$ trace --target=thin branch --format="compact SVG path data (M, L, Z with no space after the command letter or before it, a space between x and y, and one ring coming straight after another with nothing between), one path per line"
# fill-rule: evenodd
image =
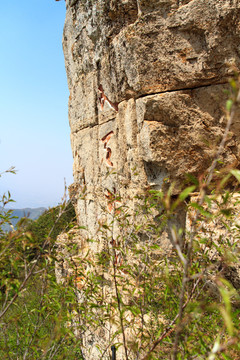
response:
M11 356L10 358L9 349L10 351L8 344L8 340L5 327L4 326L4 330L3 328L2 330L4 334L4 339L5 345L7 352L7 356L9 360L12 360Z
M171 227L171 235L170 240L172 244L175 248L181 261L184 264L182 265L186 265L186 260L183 254L180 246L178 240L177 236L176 229L175 229Z
M113 264L113 272L114 283L117 300L119 314L121 327L123 339L123 343L125 354L126 360L128 360L128 354L126 340L124 325L123 321L123 317L121 309L121 303L118 286L117 280L116 263L117 256L115 248L115 241L113 237L114 217L115 219L116 209L116 203L114 200L113 205L114 206L113 213L112 232L112 236L111 242L113 254L112 264Z
M120 298L117 281L116 276L116 267L115 263L116 253L114 248L114 257L113 261L114 275L114 281L115 289L117 300L119 314L121 327L123 339L123 343L125 352L126 360L128 360L128 355L126 341L124 326L123 322L123 318L121 310L121 303Z
M25 287L29 279L32 275L36 267L39 262L42 255L42 252L33 260L33 264L27 275L25 277L18 290L6 306L2 311L0 314L0 319L4 316L9 309L18 297L21 292ZM48 240L48 239L51 235L56 225L64 211L65 210L63 210L59 212L58 216L49 233L42 247L42 251L45 249L49 241ZM65 208L63 209L66 209L66 204L65 202Z
M153 344L151 348L148 352L141 360L148 360L149 356L162 341L162 340L168 336L175 330L176 326L175 324L179 317L179 312L170 323L165 330L161 335ZM201 279L202 278L198 278L193 287L191 293L186 301L183 306L183 310L186 307L193 296L198 285Z
M217 152L211 166L208 171L208 175L205 182L205 185L202 190L199 201L200 206L203 204L206 193L206 190L210 183L213 177L213 174L220 156L223 152L229 131L232 124L235 113L236 112L237 104L240 100L240 89L233 105L231 109L230 114L228 117L227 122L223 136ZM188 249L186 261L184 268L180 298L179 303L179 324L181 323L183 316L183 304L185 295L186 285L188 278L188 273L191 262L193 240L197 232L196 227L197 222L200 214L199 210L197 210L194 218L191 225L190 236L188 245ZM173 351L173 360L177 360L178 347L180 335L182 328L183 327L179 326L176 331L174 344Z
M223 352L229 348L231 346L237 343L238 343L239 339L235 337L235 338L230 339L227 343L223 345L217 344L216 348L214 344L214 346L211 352L208 357L208 360L214 360L216 356L217 353L219 353Z
M50 354L48 359L50 360L54 358L54 357L57 353L61 345L64 341L66 337L66 335L60 340L59 341L59 342L57 346L56 347L55 351L52 353L54 354Z
M45 318L44 318L42 322L40 322L40 312L43 302L44 293L46 289L47 282L45 276L44 281L42 284L41 293L41 299L40 301L38 314L36 322L34 326L34 330L32 334L31 338L29 341L26 349L23 356L23 360L25 360L28 354L30 347L37 332L42 326L46 321L50 314L49 312ZM25 305L26 307L26 304ZM31 319L30 320L31 322Z

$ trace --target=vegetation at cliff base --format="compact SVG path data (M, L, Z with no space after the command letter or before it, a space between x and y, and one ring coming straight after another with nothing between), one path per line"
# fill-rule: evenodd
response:
M88 359L83 340L85 334L96 339L95 344L100 360L105 353L110 354L110 345L115 344L118 356L125 353L125 359L172 359L169 355L176 351L177 359L237 359L240 353L239 340L240 292L239 253L239 226L236 215L240 200L240 196L237 190L240 177L240 170L232 170L218 179L217 191L202 195L202 203L197 199L189 201L191 194L204 187L201 179L193 179L194 184L184 189L177 198L168 193L152 190L137 199L139 206L133 223L126 207L118 208L109 223L102 224L99 230L106 246L94 254L90 250L83 253L78 250L74 237L81 230L76 226L74 209L71 203L48 210L35 221L24 219L20 220L16 230L1 235L0 250L1 261L0 292L1 313L0 318L0 357L4 359ZM191 225L188 230L170 226L172 245L166 255L159 241L162 232L179 212L187 211ZM96 336L103 329L107 330L107 324L112 324L114 330L106 348ZM56 249L57 235L68 230L68 240L62 249ZM117 238L113 239L113 228L117 223L121 230ZM61 269L62 281L57 283L55 273L56 268ZM231 190L222 186L231 180L237 189ZM95 239L89 239L89 244L94 244ZM192 241L190 255L188 246ZM5 220L10 221L10 213ZM189 262L186 270L187 258Z
M98 232L95 238L88 236L88 229L77 225L73 204L67 202L42 214L38 220L21 219L14 231L0 233L0 359L87 360L94 357L99 360L111 359L111 347L115 346L117 359L132 360L236 360L240 358L240 225L239 221L240 205L240 170L224 166L221 156L224 150L235 112L240 102L240 89L238 77L231 81L231 89L226 107L226 122L224 134L211 163L206 172L197 176L186 174L186 183L177 191L171 183L166 191L150 188L144 189L133 199L124 200L117 192L108 197L107 209L101 208L106 220L98 222ZM12 214L10 210L0 214L1 226L11 223ZM2 207L6 206L11 200L10 194L2 196ZM84 192L78 200L88 201ZM131 200L135 207L128 206Z
M70 230L75 223L75 212L71 202L47 210L35 221L24 217L17 223L16 230L1 233L0 242L0 303L1 307L0 334L0 359L25 359L56 358L56 352L59 358L64 358L66 351L70 354L69 341L69 335L66 335L66 323L68 319L66 305L69 300L70 293L65 291L64 287L56 283L54 260L55 256L55 242L57 237L61 232ZM11 210L2 214L2 224L11 222ZM10 196L3 198L4 205L12 201ZM4 311L13 298L14 301L4 315ZM26 284L21 289L21 285L28 278ZM64 337L64 347L62 345Z

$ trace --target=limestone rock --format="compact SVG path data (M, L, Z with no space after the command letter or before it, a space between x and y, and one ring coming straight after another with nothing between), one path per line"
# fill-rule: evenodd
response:
M67 11L63 39L63 45L69 90L69 119L71 130L71 140L74 163L73 168L74 184L71 188L79 224L85 226L90 237L98 237L99 226L113 217L117 207L124 205L133 213L136 203L134 196L144 193L145 189L162 189L167 187L173 180L176 184L174 194L178 193L187 172L197 176L203 174L210 165L224 131L225 121L225 103L227 98L228 80L235 70L240 71L240 0L108 0L66 0ZM239 135L240 129L239 114L237 113L222 156L223 163L232 167L239 167L240 151ZM175 222L178 227L185 228L185 213L176 214ZM170 245L167 239L169 235L165 231L160 243L166 250ZM92 245L92 251L98 246L103 246L100 238L99 245ZM79 236L85 236L81 231Z
M112 101L122 101L129 98L159 92L180 89L192 88L200 86L226 82L231 72L230 64L235 63L239 67L239 22L240 6L239 1L230 0L221 2L217 1L195 0L190 1L181 6L177 5L179 1L169 0L148 2L139 0L117 1L91 1L83 0L71 5L67 1L67 13L64 34L64 48L69 86L71 95L70 106L70 122L73 131L82 128L97 124L98 113L97 108L97 89L100 83Z
M92 234L96 233L102 214L101 208L106 204L106 191L121 193L125 198L131 197L146 186L161 188L167 178L181 184L185 173L190 172L198 176L207 169L210 164L222 135L224 126L224 111L226 96L223 92L234 67L239 69L240 11L240 2L231 0L219 1L194 0L190 1L161 0L149 1L142 0L80 1L68 1L63 40L63 44L70 95L69 100L69 116L74 164L74 180L79 189L77 196L77 211L79 218L90 230ZM236 121L223 157L226 164L236 167L239 162L239 144L237 140L240 124ZM106 104L101 108L98 88L101 84L109 101L118 104L118 112ZM107 143L102 139L110 133ZM84 199L79 197L84 188ZM113 170L115 174L108 176Z

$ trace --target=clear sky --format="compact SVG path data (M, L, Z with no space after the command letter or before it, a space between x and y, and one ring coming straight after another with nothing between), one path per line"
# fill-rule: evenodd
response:
M72 156L70 142L70 132L67 112L68 98L69 94L67 84L62 47L62 34L65 17L65 1L45 0L0 0L0 173L13 165L18 170L16 175L9 174L3 175L0 179L0 196L9 189L16 203L11 206L15 208L46 206L45 207L57 205L61 201L64 191L64 177L69 186L72 182Z

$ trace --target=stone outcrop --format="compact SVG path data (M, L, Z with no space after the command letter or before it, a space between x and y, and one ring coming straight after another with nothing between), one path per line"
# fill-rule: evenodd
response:
M74 183L70 188L79 222L88 229L88 236L97 237L99 227L114 211L113 207L125 204L134 209L134 196L150 188L157 189L167 188L171 182L175 182L175 195L179 192L186 173L198 176L202 174L209 168L224 131L225 121L225 106L229 77L240 68L240 0L234 0L90 0L66 0L67 11L63 39L63 45L70 96L69 101L69 119L71 130L71 139L74 163L73 167ZM222 156L223 163L232 167L239 167L240 151L239 135L240 125L237 113ZM185 227L185 218L183 213L176 215L175 223L180 227ZM167 236L161 240L164 247L168 247ZM121 201L113 203L112 199L119 194Z
M232 0L220 1L193 0L189 1L163 0L145 1L146 0L76 1L66 0L67 13L63 39L63 44L70 95L69 100L69 116L74 163L73 170L77 214L83 225L87 226L93 236L96 232L102 215L101 209L107 206L108 193L118 192L126 199L133 196L145 187L150 186L159 189L169 181L181 182L186 171L197 175L202 174L210 165L223 132L224 122L225 95L223 91L233 70L239 68L240 56L239 50L240 30L239 24L240 2ZM235 167L239 164L239 144L237 140L239 133L240 125L236 120L223 155L225 163Z

